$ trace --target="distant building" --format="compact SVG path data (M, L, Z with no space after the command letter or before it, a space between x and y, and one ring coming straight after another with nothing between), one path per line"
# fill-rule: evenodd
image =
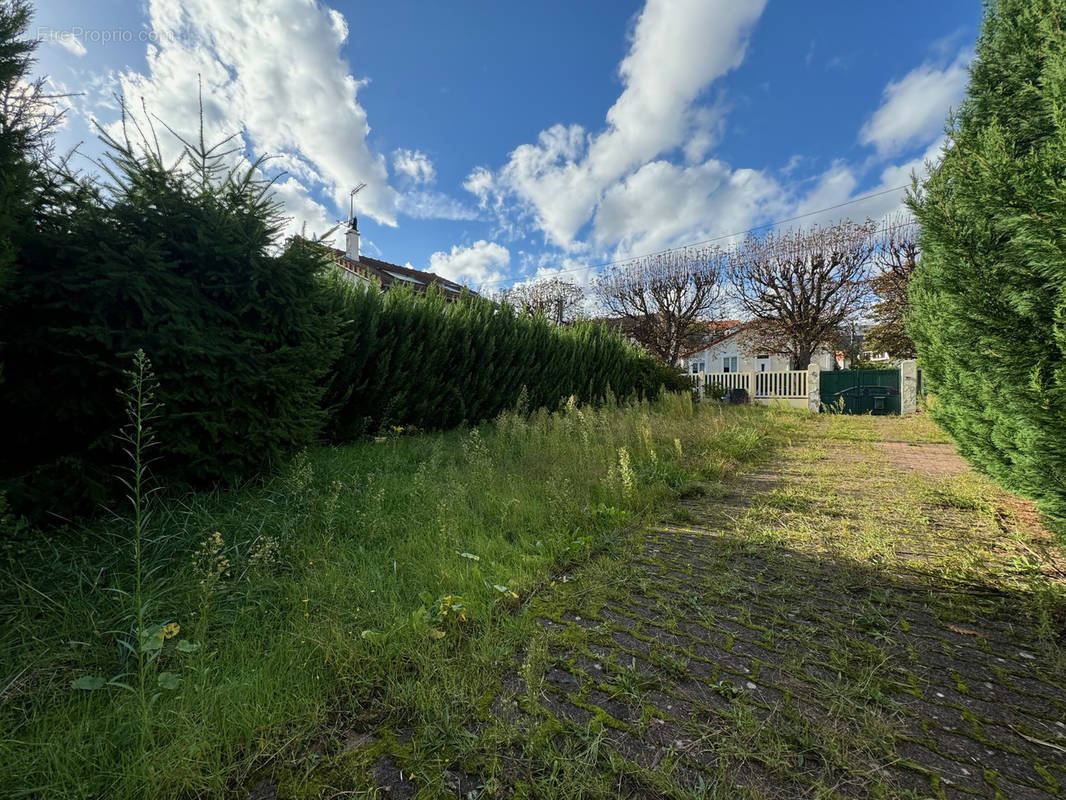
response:
M861 361L887 365L898 361L898 359L894 359L886 352L878 352L866 349L861 349ZM862 326L859 330L858 336L860 341L860 347L867 333L873 325L867 324Z
M404 285L412 287L415 291L424 292L430 286L435 286L442 290L446 297L456 298L464 291L472 291L461 285L435 274L401 266L362 255L359 246L360 235L357 226L357 218L353 216L346 232L346 249L328 248L335 262L344 277L354 283L376 284L384 291L395 285Z
M734 320L717 323L718 328L708 330L708 338L701 346L682 355L680 366L689 374L710 373L763 372L778 372L791 370L790 357L784 354L776 353L763 349L754 341L747 324ZM823 371L847 367L847 361L842 352L835 353L820 348L811 358Z

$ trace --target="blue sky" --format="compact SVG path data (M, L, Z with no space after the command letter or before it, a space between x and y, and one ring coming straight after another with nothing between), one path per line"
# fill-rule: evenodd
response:
M182 131L196 128L197 74L202 75L209 135L239 134L246 156L273 154L272 169L286 169L278 191L292 220L289 229L323 232L347 214L347 189L366 181L358 206L364 253L433 271L487 290L559 272L582 284L596 272L585 268L804 214L801 224L888 214L897 209L908 175L938 153L945 114L961 98L981 12L979 0L898 1L892 4L782 0L589 0L585 2L316 2L312 0L150 0L144 2L45 0L38 5L34 32L42 37L38 68L60 88L76 94L59 144L98 153L91 124L116 125L116 93ZM832 212L810 213L879 191L879 196Z

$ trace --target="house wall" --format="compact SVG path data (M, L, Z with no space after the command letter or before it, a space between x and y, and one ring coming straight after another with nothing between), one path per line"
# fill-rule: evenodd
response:
M345 280L357 286L370 284L371 282L368 278L344 267L338 264L334 264L334 266Z
M769 359L759 359L758 356L767 353L757 351L743 334L738 334L714 345L701 352L688 355L683 359L685 371L689 373L701 372L723 372L725 360L735 357L737 361L736 372L779 371L786 371L791 369L789 357L778 354L767 354ZM833 357L828 351L820 350L815 355L813 359L821 369L833 370ZM701 362L703 369L699 369Z

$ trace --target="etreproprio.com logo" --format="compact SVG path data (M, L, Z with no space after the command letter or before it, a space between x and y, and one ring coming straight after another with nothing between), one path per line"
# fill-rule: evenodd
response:
M126 28L85 28L78 26L67 28L37 27L37 37L39 41L63 43L74 39L82 44L143 43L157 42L163 39L172 37L169 33L161 34L155 30Z

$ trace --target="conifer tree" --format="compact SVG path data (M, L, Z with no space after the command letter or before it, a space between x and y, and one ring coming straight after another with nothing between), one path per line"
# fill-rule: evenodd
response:
M950 124L943 162L914 193L910 204L921 226L920 245L922 253L911 284L908 329L915 342L930 390L937 395L933 413L957 440L962 454L1009 488L1033 496L1059 525L1066 523L1066 181L1066 0L999 0L987 6L966 98Z
M156 429L161 443L157 472L198 484L249 476L287 451L311 442L326 417L321 407L322 381L338 350L334 318L321 312L323 260L310 248L275 249L283 218L256 163L237 168L225 147L189 143L176 163L165 164L150 135L137 144L105 137L107 181L59 174L37 206L32 234L26 238L0 328L8 382L0 398L0 472L15 497L46 508L89 511L102 499L116 454L113 434L120 426L122 410L116 394L130 353L142 348L152 359L160 386L157 395L163 410Z

